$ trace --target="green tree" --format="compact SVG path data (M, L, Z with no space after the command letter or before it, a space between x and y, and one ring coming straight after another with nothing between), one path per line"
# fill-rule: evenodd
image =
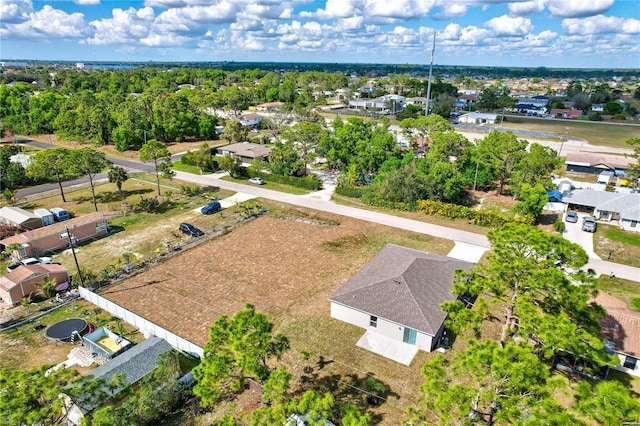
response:
M21 426L25 424L56 424L63 419L63 405L59 395L65 386L75 379L77 372L72 369L58 369L45 375L46 367L42 367L38 369L22 370L11 368L0 369L0 423L9 426Z
M614 359L604 351L603 341L597 336L600 330L598 319L605 314L600 307L589 302L596 294L595 280L581 270L588 260L586 253L578 246L558 236L525 224L509 223L487 233L493 249L484 265L477 265L469 274L461 272L455 275L453 293L477 298L485 303L500 303L504 311L500 321L501 331L499 343L504 346L514 339L526 339L532 343L540 356L549 360L558 347L579 355L599 365L609 365ZM459 315L467 306L459 300L443 304L443 309L451 314L452 321L449 325L458 332L470 325L464 322L479 319L466 314Z
M309 122L303 121L296 124L283 132L282 137L290 142L294 143L294 148L298 156L302 162L302 167L303 173L306 177L307 171L307 165L314 160L316 156L315 151L319 143L323 138L326 132L320 124L313 122Z
M105 154L99 151L89 148L80 148L82 149L71 150L69 155L65 156L66 167L74 173L87 175L89 180L92 197L92 200L95 211L98 211L97 202L95 194L95 177L112 163L108 159L107 161Z
M221 169L226 171L233 177L237 176L241 170L242 160L240 157L230 154L226 154L218 158L218 165Z
M587 381L583 381L578 385L576 395L578 411L601 424L609 426L639 424L640 422L640 402L638 395L634 394L618 381L611 380L594 383Z
M274 371L267 365L271 359L280 357L289 347L289 342L283 334L273 334L273 324L269 322L263 314L256 312L253 305L247 304L244 310L238 312L230 319L223 315L210 327L208 340L204 349L204 355L199 365L194 368L193 373L196 383L193 389L194 394L200 398L200 404L204 407L211 407L217 403L221 397L232 392L240 392L243 388L245 381L250 378L264 384L269 379ZM281 384L287 373L277 373L276 377Z
M526 140L518 140L515 134L511 132L499 132L494 130L476 144L476 154L479 162L492 168L495 179L499 181L499 193L503 194L506 185L510 183L517 166L526 154L526 148L528 144Z
M246 140L248 133L248 129L244 126L237 120L227 120L224 127L222 135L224 138L232 142L241 142Z
M544 207L548 202L548 196L546 188L540 184L537 184L533 187L525 182L522 186L519 192L519 201L514 208L514 213L527 217L531 217L536 224L542 213Z
M54 176L59 187L62 201L66 202L62 181L71 176L71 172L67 158L70 154L70 151L64 148L49 148L37 152L32 156L31 161L26 170L27 175L35 180L47 180Z
M160 183L160 176L165 174L170 171L171 161L171 156L166 146L161 142L151 139L142 146L140 150L140 160L144 162L153 161L153 163L156 179L158 196L161 196Z
M625 142L632 147L634 153L627 155L635 160L634 162L630 163L626 171L632 179L631 180L631 186L636 187L640 186L640 138L631 138Z
M564 163L564 158L559 156L556 151L548 147L543 146L537 143L532 143L527 151L515 167L512 177L512 185L516 196L519 196L519 189L523 183L532 186L540 184L547 189L553 188L553 184L551 178L552 173L561 168Z
M119 166L112 166L108 172L108 178L109 182L116 184L120 197L124 196L123 195L122 188L123 183L127 181L129 177L125 169Z
M547 366L536 357L527 344L518 344L511 342L503 347L494 341L488 340L481 343L472 341L465 351L456 355L451 363L444 356L439 354L423 366L422 373L425 381L421 388L415 405L407 409L408 420L415 424L437 424L441 425L464 424L506 425L517 424L559 424L547 422L547 418L553 416L557 418L557 411L561 411L564 419L573 420L569 424L581 424L552 401L547 384L549 373ZM549 416L538 407L542 405L554 407Z
M272 173L285 176L292 175L296 175L302 172L302 162L297 151L296 150L293 141L289 140L284 141L277 139L269 153L269 160L266 166Z

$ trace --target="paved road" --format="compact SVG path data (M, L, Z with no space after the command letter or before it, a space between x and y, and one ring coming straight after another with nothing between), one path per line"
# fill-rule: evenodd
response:
M490 247L488 240L484 235L426 223L378 212L361 209L337 204L329 200L326 193L320 192L301 196L283 193L252 185L226 181L218 179L224 174L202 175L197 175L176 171L176 178L184 181L206 185L211 185L268 199L363 220L367 221L456 241L485 248ZM593 269L597 274L614 275L618 277L640 282L640 269L605 261L594 257L589 260L587 267ZM141 171L153 171L152 165L139 162L110 158L115 163L130 170ZM48 190L42 188L57 189L57 183L28 189L34 193ZM49 147L50 145L28 140L27 144L33 144L37 146ZM595 256L591 248L590 253Z
M255 196L299 206L328 212L398 228L482 247L489 249L490 245L486 236L466 231L435 225L382 213L337 204L331 201L327 201L321 193L314 193L302 196L283 193L262 187L231 182L218 179L225 174L201 175L195 175L176 171L176 178L194 183L217 186L224 189L251 194ZM602 260L596 257L590 258L589 262L586 267L594 270L597 275L603 274L608 275L612 274L618 277L640 282L640 268L636 268ZM589 253L594 256L593 249Z
M129 160L107 156L107 159L116 165L122 167L129 172L154 172L154 167L151 162L144 163L139 161ZM18 190L16 193L16 198L20 198L36 194L43 192L59 190L58 183L51 183ZM51 144L41 142L22 137L16 138L16 143L31 146L42 148L51 148ZM65 188L80 184L89 182L88 177L82 177L75 179L66 181L61 184ZM97 181L107 179L107 172L97 174L94 180ZM176 154L171 157L173 162L178 161L182 156L182 154Z

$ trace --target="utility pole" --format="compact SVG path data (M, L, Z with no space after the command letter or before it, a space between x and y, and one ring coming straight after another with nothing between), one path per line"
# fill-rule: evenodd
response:
M67 226L65 224L65 228L70 246L77 270L81 286L85 287L84 286L83 280L81 272L77 258L74 246L75 245L71 235Z
M430 64L428 81L427 92L426 100L425 117L429 115L429 105L431 93L431 86L432 72L435 48L436 32L434 32L433 37L433 44L431 54L431 60Z

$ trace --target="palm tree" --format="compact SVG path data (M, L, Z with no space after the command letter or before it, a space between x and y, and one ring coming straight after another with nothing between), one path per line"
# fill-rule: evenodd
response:
M122 188L123 183L129 179L128 175L125 169L119 166L113 166L108 172L108 178L109 182L116 184L120 197L124 196L123 195Z

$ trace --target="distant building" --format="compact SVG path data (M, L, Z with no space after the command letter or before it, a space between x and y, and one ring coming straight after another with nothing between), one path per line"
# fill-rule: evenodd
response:
M458 121L461 123L480 125L491 124L495 124L497 119L497 115L488 113L471 112L463 115L459 117Z
M582 110L572 109L552 109L550 113L550 115L554 118L573 119L582 117L583 113Z

